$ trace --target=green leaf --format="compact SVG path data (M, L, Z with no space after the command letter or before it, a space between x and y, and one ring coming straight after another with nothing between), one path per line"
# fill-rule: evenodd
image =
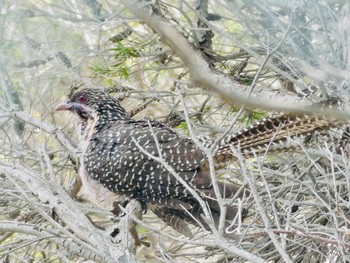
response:
M123 79L123 78L126 79L128 78L130 74L129 73L128 68L125 66L121 66L120 68L119 66L118 73L120 78Z
M140 55L138 51L135 48L123 46L121 43L117 43L115 48L112 48L113 51L115 51L115 58L117 59L121 59L119 58L125 59L139 57Z

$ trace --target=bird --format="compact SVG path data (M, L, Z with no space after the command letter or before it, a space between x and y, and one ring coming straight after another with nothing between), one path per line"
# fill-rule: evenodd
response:
M205 208L201 204L198 197L202 199L210 212L215 225L219 225L221 210L217 194L223 199L244 199L249 197L249 191L246 187L230 182L217 181L219 193L215 190L210 173L207 156L203 149L191 139L180 134L162 122L144 119L140 120L133 120L116 99L101 88L85 88L74 89L68 96L68 100L57 105L55 111L69 111L78 116L81 131L82 159L83 173L111 192L125 196L129 199L136 199L152 209L155 214L170 226L183 233L189 231L187 223L203 227L209 230L208 221L203 216ZM296 135L307 134L316 130L329 128L334 126L332 122L320 117L309 116L285 115L281 114L274 117L265 119L235 134L228 136L218 143L213 153L215 162L217 167L223 167L231 160L237 158L233 153L231 147L241 147L242 151L248 152L255 148L259 152L266 148L271 140L277 142L286 140L287 135ZM228 225L238 216L245 217L244 213L239 214L237 206L231 203L226 212L225 219ZM203 140L203 145L208 148L212 146L213 142L209 140Z

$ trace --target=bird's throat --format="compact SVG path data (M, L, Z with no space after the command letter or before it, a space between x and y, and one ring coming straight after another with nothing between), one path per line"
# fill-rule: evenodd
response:
M97 126L98 128L99 118L97 114L92 114L89 119L82 120L80 127L81 131L81 140L79 141L83 142L82 149L83 147L83 151L85 150L88 145L91 138L97 131L98 131Z

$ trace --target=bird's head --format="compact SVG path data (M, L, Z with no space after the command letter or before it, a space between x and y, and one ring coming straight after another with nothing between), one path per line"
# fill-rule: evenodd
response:
M86 88L79 90L75 91L68 95L69 99L66 101L56 106L55 111L60 111L67 110L72 112L78 115L82 120L86 120L95 116L104 121L113 120L124 119L128 118L128 116L124 109L120 106L118 102L102 89L93 89Z

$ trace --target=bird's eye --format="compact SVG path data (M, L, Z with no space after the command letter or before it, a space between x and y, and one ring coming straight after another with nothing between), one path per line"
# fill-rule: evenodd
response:
M81 95L78 97L78 101L81 103L85 103L86 101L86 96L85 95Z

